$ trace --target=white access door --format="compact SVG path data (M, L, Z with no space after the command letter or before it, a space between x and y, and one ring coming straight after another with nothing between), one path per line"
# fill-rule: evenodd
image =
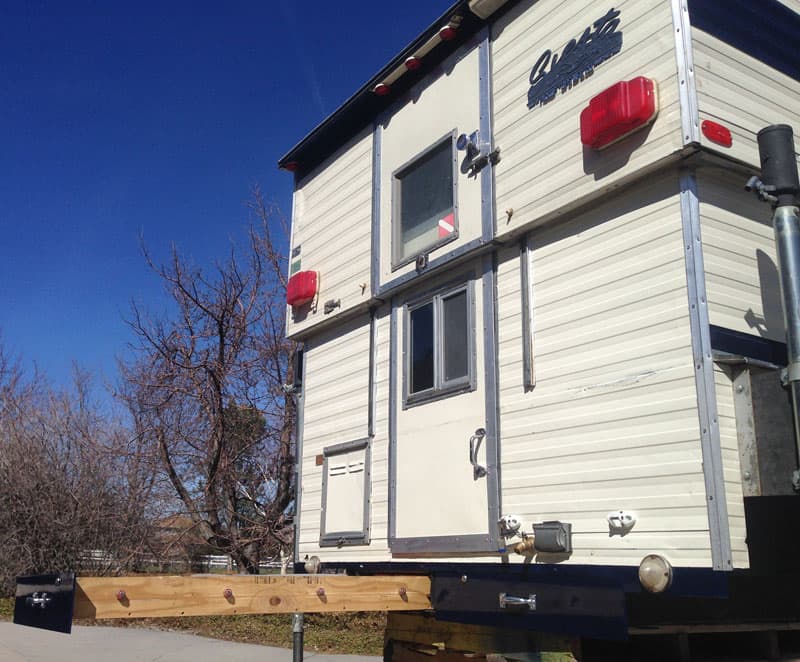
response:
M392 401L391 432L390 546L394 554L419 554L449 552L488 552L496 549L497 492L495 391L493 275L490 257L482 259L470 269L451 270L436 283L427 285L423 290L394 300L392 326ZM483 291L490 292L488 307Z

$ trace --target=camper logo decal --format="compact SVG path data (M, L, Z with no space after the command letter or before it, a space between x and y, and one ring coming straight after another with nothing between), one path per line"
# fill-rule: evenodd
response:
M558 92L564 93L593 73L595 67L621 51L623 38L622 32L618 31L620 11L613 8L585 29L579 39L571 39L564 47L560 54L554 53L549 49L545 50L537 60L531 71L527 106L531 109L552 100Z

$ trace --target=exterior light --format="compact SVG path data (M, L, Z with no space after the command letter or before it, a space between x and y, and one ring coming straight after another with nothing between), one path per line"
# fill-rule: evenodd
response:
M378 96L385 96L389 94L391 90L391 86L385 83L379 83L374 87L372 91Z
M651 593L660 593L668 589L672 583L673 573L672 567L666 559L656 554L649 554L641 561L638 572L639 580L643 588Z
M704 136L710 141L724 147L732 147L732 135L730 130L726 127L716 122L709 120L704 120L701 124L701 130Z
M289 172L295 172L299 169L299 164L295 161L290 161L281 165L282 169Z
M415 56L409 56L405 61L405 65L406 69L410 71L414 71L420 68L422 64L422 60Z
M439 36L442 41L450 41L454 39L457 35L457 29L451 25L447 25L440 28L439 32Z
M588 106L581 112L580 119L581 140L583 144L594 149L602 149L622 139L635 131L648 125L653 122L658 112L657 87L653 80L643 77L638 77L628 81L621 81L610 87L591 99Z
M317 293L318 285L318 276L316 271L301 271L291 276L288 282L286 294L287 300L287 304L293 307L298 307L306 304L313 300Z

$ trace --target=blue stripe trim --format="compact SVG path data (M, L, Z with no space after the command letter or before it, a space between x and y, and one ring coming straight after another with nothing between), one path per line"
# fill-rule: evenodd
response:
M415 562L391 561L358 563L338 562L325 562L320 571L344 571L350 574L368 575L375 574L422 574L432 576L468 576L476 579L521 580L560 584L592 586L618 586L626 593L641 593L642 589L638 579L638 566L535 564L514 564L458 562ZM668 592L672 597L693 597L722 598L727 597L729 572L697 567L673 567L673 582ZM303 564L297 563L294 571L300 574L305 572Z
M712 35L794 79L800 81L800 59L794 45L800 33L800 15L776 0L724 0L689 0L688 7L692 27L706 32Z

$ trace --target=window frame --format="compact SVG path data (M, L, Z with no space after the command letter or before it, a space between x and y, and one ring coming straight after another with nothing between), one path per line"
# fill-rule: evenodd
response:
M419 255L427 254L436 249L457 239L459 235L458 202L458 159L456 146L457 130L454 128L416 154L391 173L391 234L392 244L390 248L392 271L396 270L415 261ZM404 174L418 162L449 140L451 148L452 176L452 211L454 219L454 231L447 237L436 240L416 253L401 257L402 250L401 205L401 180L400 176Z
M476 377L476 326L474 282L470 279L456 284L452 283L409 300L403 306L403 410L418 404L436 401L453 395L473 391L477 388ZM444 327L443 322L444 300L462 292L466 293L467 339L467 375L455 379L445 380L444 351ZM433 336L434 359L433 368L434 374L433 387L411 394L411 366L412 362L411 341L411 315L413 311L430 303L433 304Z

